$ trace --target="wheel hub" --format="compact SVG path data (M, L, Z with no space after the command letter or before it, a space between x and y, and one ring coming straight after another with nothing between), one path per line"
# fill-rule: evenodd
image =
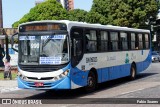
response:
M93 79L94 78L90 77L88 79L88 86L91 87L93 86Z

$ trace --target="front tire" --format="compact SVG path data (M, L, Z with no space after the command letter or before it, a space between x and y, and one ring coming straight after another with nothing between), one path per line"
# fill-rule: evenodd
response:
M87 79L87 87L86 85L85 90L88 92L92 92L96 89L97 85L97 79L95 73L91 72L90 72Z

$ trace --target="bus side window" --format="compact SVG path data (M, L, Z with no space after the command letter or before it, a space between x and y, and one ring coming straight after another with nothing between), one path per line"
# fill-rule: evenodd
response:
M86 32L85 37L86 35L85 39L86 37L86 51L89 52L96 52L97 50L97 42L96 31L94 30L89 30L89 32Z
M77 57L81 56L82 52L82 40L81 39L77 39L76 42L76 56L79 56ZM78 59L79 59L79 58L78 57Z
M132 50L136 49L136 44L135 40L136 36L135 33L131 33L131 48ZM137 46L137 48L138 48L138 47Z
M143 43L142 34L138 34L139 47L139 49L143 49Z
M85 36L85 40L86 46L85 44L86 48L86 51L89 51L89 34L86 34Z
M106 31L100 31L100 50L103 51L108 51L109 46L108 45L108 32Z
M149 49L149 35L147 34L145 34L145 43L146 49Z
M139 49L139 42L138 35L136 33L135 42L136 40L135 45L135 49Z
M110 37L112 45L112 51L114 51L118 50L118 32L110 32Z
M128 40L127 33L123 32L120 32L120 36L122 45L122 50L127 50L128 48Z

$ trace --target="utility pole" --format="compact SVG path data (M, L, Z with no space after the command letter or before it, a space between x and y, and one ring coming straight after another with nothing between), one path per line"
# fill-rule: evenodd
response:
M2 0L0 0L0 28L3 28L3 19L2 6Z
M2 6L2 0L0 0L0 28L3 29L3 19ZM1 51L5 51L4 50L4 39L0 39L1 49ZM4 66L2 54L0 57L0 67ZM2 34L3 36L3 33ZM1 53L2 53L3 52L1 52Z

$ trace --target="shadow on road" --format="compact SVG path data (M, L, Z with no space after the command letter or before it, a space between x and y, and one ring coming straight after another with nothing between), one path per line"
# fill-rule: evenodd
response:
M160 73L141 73L137 75L136 80L145 78L155 75Z
M136 76L138 77L133 81L130 81L128 78L128 77L118 79L106 82L99 84L98 89L95 91L91 93L89 93L85 92L83 88L71 90L63 90L53 91L45 92L35 95L28 97L25 98L28 99L60 99L71 98L69 99L77 98L85 96L92 94L94 94L101 91L113 88L114 87L115 87L125 84L133 82L141 81L139 80L141 79L152 76L157 74L159 73L142 73Z

